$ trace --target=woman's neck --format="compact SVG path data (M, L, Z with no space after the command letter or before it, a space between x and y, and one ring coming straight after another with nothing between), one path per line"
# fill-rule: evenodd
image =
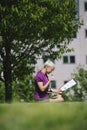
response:
M43 67L42 71L45 75L46 73L46 69L44 68Z

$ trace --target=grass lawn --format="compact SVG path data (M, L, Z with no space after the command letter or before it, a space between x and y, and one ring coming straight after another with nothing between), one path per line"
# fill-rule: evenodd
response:
M61 103L20 103L4 104L0 104L0 130L86 130L87 128L87 102L65 102Z

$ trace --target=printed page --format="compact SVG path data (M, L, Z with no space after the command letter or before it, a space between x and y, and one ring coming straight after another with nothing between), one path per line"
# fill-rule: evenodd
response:
M74 79L72 79L69 81L60 88L60 90L64 91L68 89L69 88L74 87L72 86L76 85L76 83Z

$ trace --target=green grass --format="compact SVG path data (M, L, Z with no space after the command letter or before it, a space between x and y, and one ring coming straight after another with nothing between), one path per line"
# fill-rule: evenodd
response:
M4 104L0 104L0 130L86 130L87 128L87 102L73 102L67 103L69 102L65 102L63 103L20 103Z

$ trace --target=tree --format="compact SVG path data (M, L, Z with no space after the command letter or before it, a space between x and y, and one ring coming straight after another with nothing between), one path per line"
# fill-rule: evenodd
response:
M7 102L11 101L12 97L12 83L14 80L23 78L26 75L28 75L34 71L33 65L36 63L38 56L42 56L44 55L50 57L48 56L53 56L53 58L56 58L61 56L65 51L69 51L68 46L68 45L73 38L75 33L77 32L80 25L79 19L75 17L77 13L77 8L75 0L24 0L1 0L0 3L0 72L1 74L0 79L5 85L5 101ZM56 47L58 49L53 49Z
M77 101L82 101L87 100L87 70L82 67L83 66L78 66L76 70L72 75L75 80L77 83L73 88L72 86L72 89L67 90L64 94L64 96L66 100Z
M77 71L73 74L75 79L77 82L77 86L73 88L74 92L74 99L77 100L75 99L82 101L87 100L87 70L85 69L81 66L80 65L77 69Z

